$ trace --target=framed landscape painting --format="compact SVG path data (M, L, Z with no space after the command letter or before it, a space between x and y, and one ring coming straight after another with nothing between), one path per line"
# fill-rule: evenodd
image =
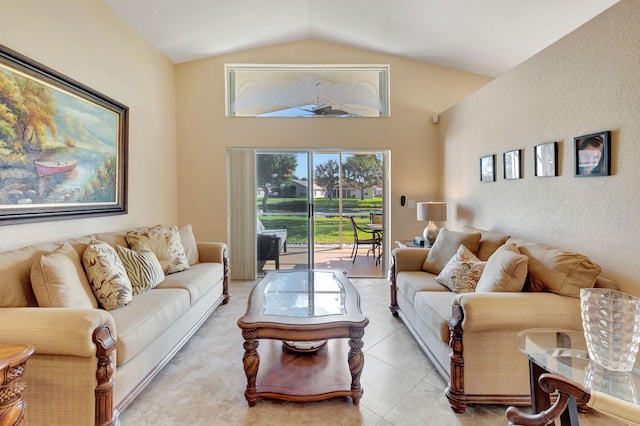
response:
M127 161L128 107L121 104L79 83L0 45L0 224L126 213L127 195Z

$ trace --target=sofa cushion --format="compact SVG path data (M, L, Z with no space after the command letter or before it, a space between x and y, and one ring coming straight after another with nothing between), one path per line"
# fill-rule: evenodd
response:
M34 307L39 306L31 285L30 274L33 263L42 256L52 252L58 248L58 245L51 243L42 244L29 246L0 253L0 277L2 277L0 284L0 307L24 307L29 306Z
M450 292L435 292L423 291L416 294L414 302L414 307L422 321L426 323L429 328L438 334L443 342L449 343L450 333L448 321L451 317L452 309L452 302L457 293Z
M453 257L461 244L465 246L475 255L477 255L479 243L481 236L480 232L467 232L451 231L444 228L440 230L437 238L429 252L423 266L423 270L435 274L439 274L448 261Z
M480 232L481 234L477 256L480 260L487 261L492 254L508 240L509 236L497 232L480 229L467 225L462 229L467 232Z
M117 357L116 366L121 365L139 353L168 328L183 314L190 308L189 295L187 291L180 289L170 289L158 290L157 288L135 296L128 305L110 312L114 319L117 331L117 344L116 349Z
M199 263L192 266L187 270L174 274L168 275L163 282L155 288L160 289L177 288L189 291L191 305L195 304L200 297L212 288L219 281L223 280L224 269L222 264L214 263Z
M180 227L178 229L182 246L183 246L189 265L195 264L199 262L199 255L196 240L192 230L192 224L188 224Z
M528 257L528 271L530 280L541 283L546 288L555 293L573 297L579 297L580 288L592 288L601 271L600 267L584 255L568 252L546 246L542 244L511 238L507 242L514 243L520 252Z
M520 292L522 289L526 280L528 260L527 256L520 254L515 244L508 243L497 249L487 262L482 275L476 286L476 292Z
M486 262L480 260L465 246L461 244L454 256L450 259L436 278L437 282L447 287L452 291L458 293L464 293L473 292L485 268Z
M134 247L136 243L141 242L151 249L151 251L155 253L163 268L163 272L167 275L185 270L189 268L189 263L180 239L180 235L176 226L167 228L159 226L155 226L145 230L135 230L127 232L125 236L130 247Z
M93 240L88 245L83 255L83 263L89 282L98 301L102 307L108 310L119 308L131 302L132 298L132 287L124 266L117 253L109 244L103 241Z
M43 255L33 263L30 274L32 287L40 307L69 308L97 308L98 304L90 286L77 251L70 244L65 243L52 253Z
M155 254L147 247L141 243L137 243L133 250L121 246L117 246L117 252L124 266L132 286L133 296L142 293L154 287L163 281L165 278L162 268Z
M435 280L436 276L430 273L426 273L421 271L403 271L397 275L396 280L397 290L403 294L408 300L413 301L417 292L422 291L435 291L450 292L449 289Z

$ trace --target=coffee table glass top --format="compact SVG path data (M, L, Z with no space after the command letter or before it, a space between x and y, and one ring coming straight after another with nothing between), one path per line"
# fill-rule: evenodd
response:
M335 273L331 271L316 271L312 270L294 271L271 273L264 287L263 297L264 297L261 315L274 315L288 317L298 317L305 318L345 314L345 289L343 284Z
M531 329L520 332L517 337L518 346L522 353L528 356L530 360L549 372L563 377L579 384L590 390L596 390L635 404L640 404L640 397L638 393L640 389L640 370L636 369L627 373L610 371L592 361L589 357L583 332L574 330L544 329Z

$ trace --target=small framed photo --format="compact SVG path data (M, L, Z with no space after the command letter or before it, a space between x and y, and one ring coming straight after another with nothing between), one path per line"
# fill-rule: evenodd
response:
M522 176L522 163L521 159L522 155L522 150L514 150L503 153L504 167L504 179L520 179Z
M495 182L495 155L491 155L484 156L480 158L480 182Z
M575 177L606 176L610 175L610 153L611 149L610 138L610 131L606 131L582 136L574 138L575 152Z
M537 177L553 177L558 176L558 142L550 142L544 144L536 145L534 148L534 175Z

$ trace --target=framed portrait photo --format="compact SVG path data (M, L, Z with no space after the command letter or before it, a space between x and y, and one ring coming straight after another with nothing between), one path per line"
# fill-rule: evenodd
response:
M490 155L484 156L480 158L480 182L486 183L487 182L495 182L495 155Z
M574 138L575 152L575 177L581 177L606 176L610 175L610 159L611 155L610 130L597 133L581 136Z
M558 176L558 142L550 142L534 146L534 175L537 177L551 177Z
M509 180L514 179L520 179L522 176L522 150L514 150L503 153L504 174L504 178Z

